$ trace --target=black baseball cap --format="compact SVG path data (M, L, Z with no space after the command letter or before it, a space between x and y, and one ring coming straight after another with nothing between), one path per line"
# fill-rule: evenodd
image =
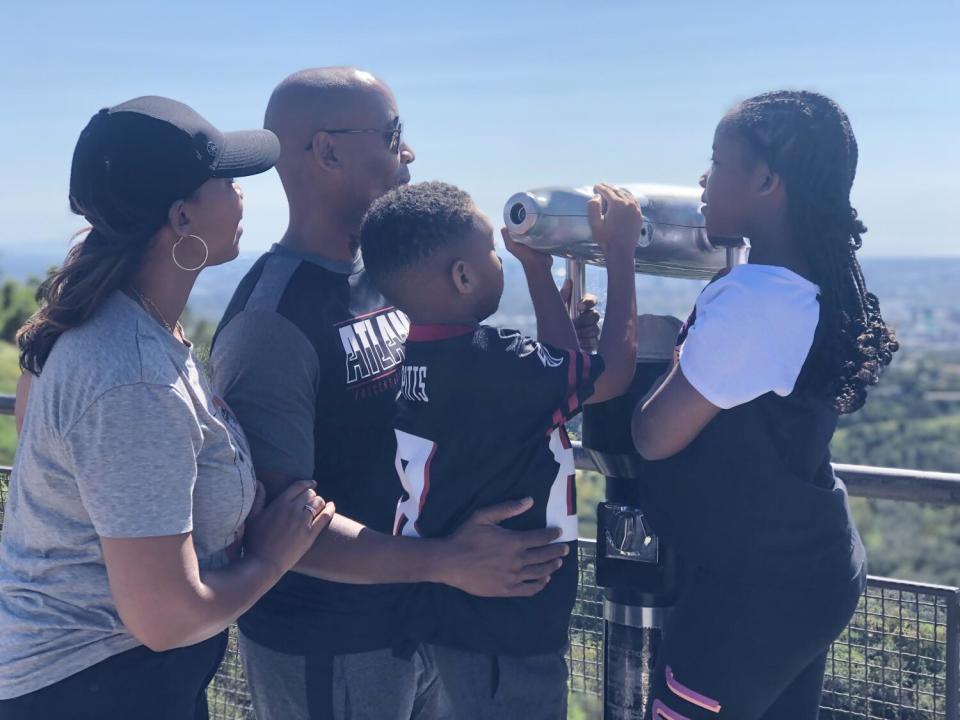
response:
M96 229L112 234L153 233L164 223L170 203L188 197L210 178L244 177L264 172L274 165L280 153L279 141L271 131L262 129L230 132L222 132L184 103L158 96L144 96L98 111L82 131L74 152L70 182L70 200L73 211L85 216Z

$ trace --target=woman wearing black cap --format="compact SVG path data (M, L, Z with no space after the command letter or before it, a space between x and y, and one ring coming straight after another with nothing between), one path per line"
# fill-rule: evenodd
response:
M84 129L75 149L70 184L70 206L93 226L49 283L44 306L19 334L21 366L34 376L9 490L0 560L0 718L207 718L205 690L225 651L226 628L293 565L329 522L335 508L314 493L312 480L298 483L253 518L256 486L246 441L225 404L212 394L178 321L200 269L232 260L237 254L243 196L232 178L264 172L276 161L280 144L268 130L222 134L187 106L164 98L144 97L99 112ZM246 524L243 558L237 551Z

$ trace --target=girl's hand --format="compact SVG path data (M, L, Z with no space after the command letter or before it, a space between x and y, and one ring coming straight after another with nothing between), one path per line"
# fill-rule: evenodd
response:
M270 564L281 574L292 568L312 545L318 536L329 524L335 512L334 502L327 503L313 491L317 483L312 480L300 480L292 484L265 507L260 503L261 510L248 516L245 527L245 555L255 557ZM258 496L264 492L258 489Z

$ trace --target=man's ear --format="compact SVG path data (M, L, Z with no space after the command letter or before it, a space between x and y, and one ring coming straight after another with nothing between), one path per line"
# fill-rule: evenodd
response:
M311 148L312 155L316 164L323 169L329 171L339 169L341 165L337 150L336 143L332 135L323 131L319 131L314 134L312 141Z
M470 267L468 262L462 259L457 259L451 264L450 273L452 281L455 287L460 294L465 295L471 294L475 288L475 283L473 280Z
M172 229L176 232L178 236L190 235L190 218L187 205L183 200L178 200L173 202L168 210L168 221Z

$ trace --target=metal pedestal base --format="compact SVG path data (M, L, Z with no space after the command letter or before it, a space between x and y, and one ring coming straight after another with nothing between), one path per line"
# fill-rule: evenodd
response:
M604 691L604 720L645 720L648 716L651 680L662 638L662 629L669 609L631 606L604 600L605 636Z

